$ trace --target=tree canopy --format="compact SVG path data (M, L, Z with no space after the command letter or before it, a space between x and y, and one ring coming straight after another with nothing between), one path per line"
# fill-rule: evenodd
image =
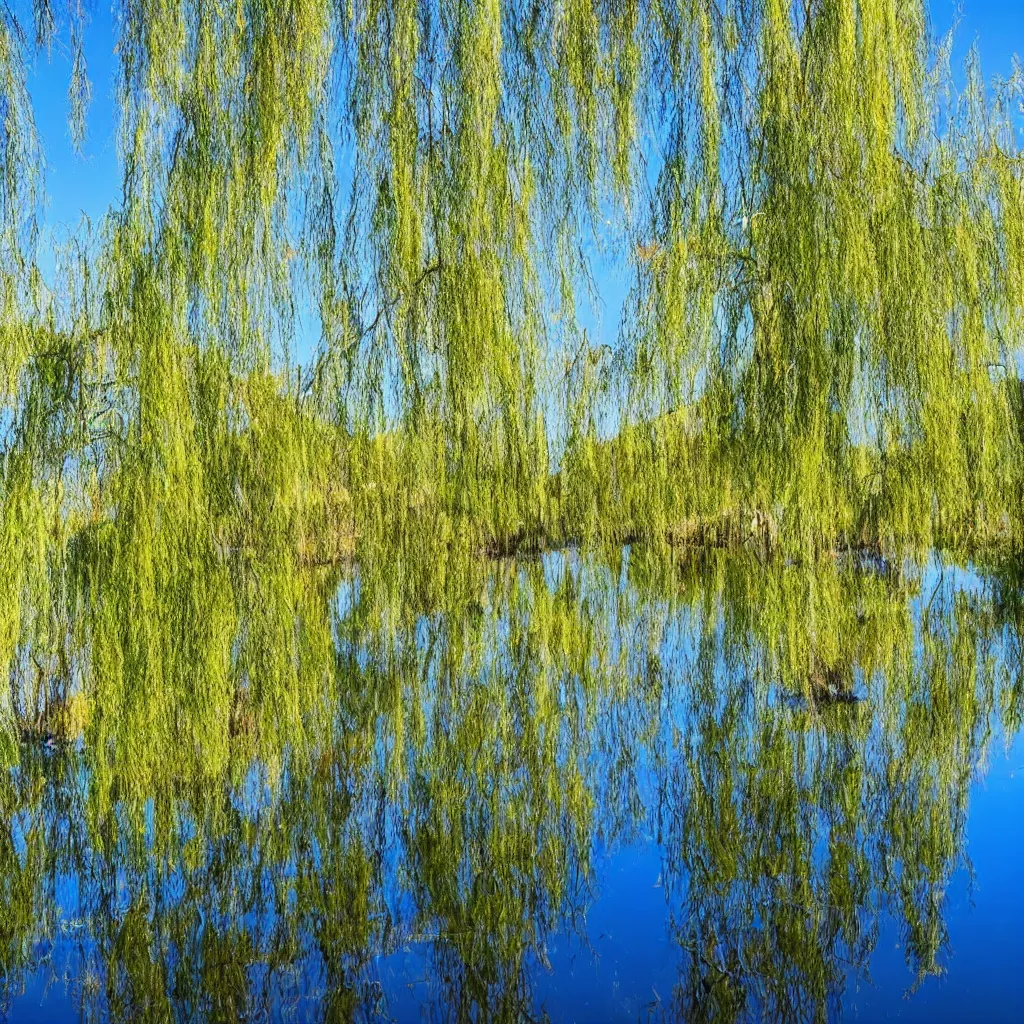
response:
M226 677L239 606L256 600L270 630L282 628L273 611L301 606L301 567L352 557L367 563L420 543L477 554L572 542L762 537L803 558L841 544L893 548L1019 542L1023 483L1017 365L1024 284L1024 169L1015 120L1022 74L987 86L972 56L963 89L954 89L947 41L932 40L923 0L240 0L116 0L119 199L102 222L61 249L53 278L42 273L38 225L45 187L26 68L59 37L72 48L71 121L76 140L85 132L89 92L83 5L6 1L0 9L0 660L28 671L27 656L56 658L71 634L113 658L109 671L155 674L188 664L207 679ZM629 269L630 289L615 345L594 345L579 314L609 261ZM313 333L316 358L298 366L296 344Z

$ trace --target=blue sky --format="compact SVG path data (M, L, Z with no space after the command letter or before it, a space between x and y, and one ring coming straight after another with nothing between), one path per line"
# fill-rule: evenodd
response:
M100 2L93 5L90 25L87 31L87 53L94 98L89 112L88 137L81 157L74 155L67 130L67 90L70 66L65 49L56 45L48 60L45 54L38 58L30 84L46 152L50 201L48 222L74 224L83 212L97 219L117 195L119 177L114 139L115 115L112 99L115 58L113 54L114 36L110 7ZM986 76L1008 74L1014 53L1024 55L1024 0L931 0L932 22L938 34L947 32L959 9L960 25L957 34L957 55L962 58L972 41L979 45Z
M67 125L67 92L70 68L66 47L55 46L48 60L45 54L38 56L29 82L47 163L47 188L49 203L46 216L47 228L59 234L76 226L84 215L97 222L119 194L120 176L114 139L116 120L113 101L115 62L113 51L115 37L109 4L100 0L91 5L91 21L86 33L86 50L94 97L88 115L88 134L81 156L73 153ZM978 44L985 78L1009 75L1014 54L1024 55L1024 0L931 0L931 14L934 33L944 35L959 17L953 65L960 65L971 44ZM604 307L595 317L584 316L584 322L597 341L612 342L617 328L618 310L626 285L617 275L604 275L597 271Z

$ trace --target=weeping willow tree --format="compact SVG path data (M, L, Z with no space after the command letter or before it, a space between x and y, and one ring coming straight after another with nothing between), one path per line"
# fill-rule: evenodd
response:
M1024 284L1024 180L1013 115L1020 75L987 89L973 58L963 91L952 90L947 47L932 44L921 0L626 0L378 0L209 3L136 0L114 3L121 196L102 222L44 261L38 230L44 183L27 70L57 39L69 44L72 138L83 141L90 90L83 5L5 3L0 14L0 219L0 668L13 679L10 702L29 718L43 714L44 692L71 691L87 676L117 690L147 730L177 728L153 693L176 688L226 711L237 661L276 696L275 721L297 721L302 663L292 623L308 604L308 563L395 560L423 544L473 553L576 540L713 539L757 530L804 557L845 542L899 547L1021 538L1021 453L1015 367ZM606 267L627 268L633 283L616 343L596 346L584 328L587 297Z

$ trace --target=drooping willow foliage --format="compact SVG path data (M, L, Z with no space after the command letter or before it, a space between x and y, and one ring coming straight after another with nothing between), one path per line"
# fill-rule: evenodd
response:
M425 544L472 554L560 542L762 535L805 557L841 543L894 547L1021 538L1021 463L1016 363L1024 282L1024 176L1014 121L1019 75L988 90L973 59L964 90L953 91L946 47L931 44L922 0L287 0L118 0L115 9L121 194L104 221L60 251L53 280L41 275L38 229L44 181L26 69L58 39L70 43L72 135L87 131L86 8L9 2L0 6L0 670L21 681L19 701L37 685L74 687L84 671L125 692L152 729L172 729L146 693L172 683L226 709L237 662L284 702L305 669L292 624L310 598L303 567L348 557L379 565ZM598 346L583 327L586 304L608 266L628 272L631 288L616 342Z

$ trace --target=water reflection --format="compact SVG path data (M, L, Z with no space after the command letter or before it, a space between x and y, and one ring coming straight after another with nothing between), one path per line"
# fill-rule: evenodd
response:
M228 662L207 671L205 638L181 633L183 648L146 652L99 638L126 626L91 609L52 707L78 707L81 735L24 730L10 769L0 776L0 1012L42 1003L81 1020L396 1019L559 1020L575 973L600 977L600 938L590 920L618 850L643 850L657 861L656 893L664 935L651 935L651 955L667 941L674 964L671 989L659 990L636 960L609 1019L820 1020L840 1016L849 983L867 968L885 920L899 921L907 967L893 1004L947 960L947 890L964 859L970 791L979 763L1018 733L1022 708L1018 587L1007 573L885 563L851 555L806 566L717 551L683 557L637 549L586 558L570 553L517 564L431 557L282 581L253 579L251 604L231 631Z

